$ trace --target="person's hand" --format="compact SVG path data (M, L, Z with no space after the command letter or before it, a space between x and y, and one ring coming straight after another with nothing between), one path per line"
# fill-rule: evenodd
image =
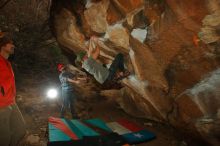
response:
M99 39L97 38L99 37L93 36L91 37L91 41L92 41L96 44L98 44Z
M78 84L81 82L78 80L76 80L75 83Z
M97 39L97 38L94 34L92 37L91 35L91 40L94 41L98 40Z

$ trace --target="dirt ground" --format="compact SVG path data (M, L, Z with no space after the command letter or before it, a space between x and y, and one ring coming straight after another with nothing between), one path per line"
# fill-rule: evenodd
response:
M83 96L79 97L76 107L79 115L81 119L96 118L100 118L107 122L111 122L121 118L125 118L138 124L155 133L157 138L151 141L146 143L140 144L137 146L197 146L194 143L190 144L186 142L187 140L183 138L171 127L150 121L142 119L137 119L128 115L119 107L115 101L108 99L104 97L96 96L94 89L89 85L81 85L85 89L87 89L87 93ZM49 116L59 117L60 105L61 104L59 99L55 99L51 100L47 99L45 92L47 88L45 83L41 84L31 84L30 79L25 82L29 85L25 88L20 86L17 92L17 102L25 119L28 131L28 134L23 145L24 146L46 146L47 142L47 120ZM70 117L70 114L66 114L67 118ZM93 96L87 96L91 94Z

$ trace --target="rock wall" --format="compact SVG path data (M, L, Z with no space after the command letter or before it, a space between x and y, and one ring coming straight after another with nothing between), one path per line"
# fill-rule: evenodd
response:
M101 51L100 62L107 64L111 63L115 55L120 52L124 54L126 59L126 66L132 71L132 75L127 79L123 80L124 89L118 90L103 91L104 96L117 96L117 100L123 109L127 112L135 116L151 119L162 122L169 123L183 130L187 129L191 133L199 137L210 137L210 143L218 145L220 132L218 124L219 118L220 106L219 93L220 89L219 82L219 76L220 18L220 2L216 0L157 0L67 0L63 1L57 0L53 0L51 8L51 27L59 43L70 51L75 53L86 48L87 41L93 35L99 36L100 41ZM215 129L215 134L211 133L212 129Z

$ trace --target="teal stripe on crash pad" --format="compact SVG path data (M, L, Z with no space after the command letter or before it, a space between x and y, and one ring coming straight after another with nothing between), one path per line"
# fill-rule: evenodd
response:
M78 120L71 120L72 123L80 130L84 137L85 136L99 136L100 134L90 128L83 124Z
M49 122L48 126L49 124L49 142L64 141L69 141L72 139L60 130L55 127L51 124Z
M58 129L52 125L53 124L48 123L48 126L49 130L56 129Z
M85 120L85 122L97 127L107 131L108 132L112 132L112 131L106 124L103 120L96 118L98 119L93 119Z
M83 134L72 122L72 121L66 119L62 119L62 120L71 130L72 132L73 130L74 134L76 134L79 139L82 139L83 138Z

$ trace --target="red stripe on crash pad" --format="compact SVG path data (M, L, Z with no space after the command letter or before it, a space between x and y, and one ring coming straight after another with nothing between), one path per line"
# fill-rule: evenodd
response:
M50 117L48 121L50 121L48 122L52 124L52 125L60 130L67 135L73 140L78 140L79 139L76 134L74 134L66 124L59 118Z
M118 123L129 130L133 132L137 132L144 129L145 128L140 127L136 124L126 120L127 119L122 119L115 121Z

